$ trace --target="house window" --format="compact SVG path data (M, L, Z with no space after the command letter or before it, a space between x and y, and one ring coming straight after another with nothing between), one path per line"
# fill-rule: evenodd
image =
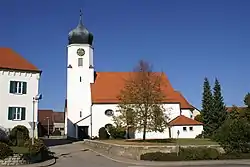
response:
M83 58L78 58L78 66L81 67L83 66Z
M8 112L8 120L25 120L26 110L24 107L9 107Z
M26 94L27 92L27 82L15 81L10 81L10 93L17 94Z
M187 131L187 127L183 127L183 131Z
M189 127L189 130L192 131L193 131L193 127Z
M82 82L82 77L80 75L80 82Z
M113 116L114 115L114 111L110 109L108 109L105 111L105 115L109 116Z
M82 117L82 111L80 111L80 117Z

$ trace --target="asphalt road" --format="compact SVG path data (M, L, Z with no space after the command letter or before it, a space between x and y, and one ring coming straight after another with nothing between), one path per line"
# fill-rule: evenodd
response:
M111 160L91 151L86 150L84 151L83 145L80 143L70 143L72 144L66 143L61 143L57 144L53 143L51 145L51 141L49 141L51 148L50 146L51 151L55 152L58 157L58 158L55 164L51 165L51 167L157 167L155 166L141 165L137 165L126 163L119 163ZM246 167L249 165L195 165L198 167L198 166L207 167L211 166L218 167ZM165 166L160 166L163 167L169 167L173 166L169 164ZM180 167L182 166L172 165L176 167ZM37 167L41 166L37 164L36 167ZM125 160L127 163L128 161ZM191 166L194 167L194 165Z
M64 155L60 157L57 161L57 163L52 167L155 167L153 166L144 166L122 163L115 162L113 161L98 155L92 152L88 151L79 151L81 152L76 152L68 155ZM247 165L212 165L212 166L221 167L247 167ZM202 167L211 167L211 165L210 166L206 166L202 165ZM160 166L163 167L171 167L169 166ZM177 167L179 166L174 166Z

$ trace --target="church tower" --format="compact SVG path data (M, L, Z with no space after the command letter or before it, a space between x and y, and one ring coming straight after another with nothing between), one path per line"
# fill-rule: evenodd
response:
M92 48L93 40L93 35L87 30L82 21L82 13L80 13L80 17L79 22L76 28L71 31L68 36L67 57L67 97L65 117L65 135L75 138L79 138L80 136L79 128L85 127L84 128L85 133L89 133L85 131L90 131L90 117L92 101L91 98L91 84L94 83L94 76L93 53L93 46Z

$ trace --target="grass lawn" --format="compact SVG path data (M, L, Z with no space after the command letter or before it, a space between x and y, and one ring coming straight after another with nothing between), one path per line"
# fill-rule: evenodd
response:
M173 139L149 139L144 141L142 140L133 140L129 139L131 140L101 140L101 141L109 143L124 145L167 145L171 146L172 145L176 145L178 143L180 145L219 145L216 142L212 141L209 139L177 139L179 140Z
M14 152L15 153L20 154L24 154L29 153L29 152L28 148L22 147L11 147L11 148Z

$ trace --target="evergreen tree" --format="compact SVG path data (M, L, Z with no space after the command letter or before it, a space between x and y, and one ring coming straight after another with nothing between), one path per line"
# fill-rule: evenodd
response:
M247 105L248 108L250 108L250 93L247 93L245 96L244 100L244 104Z
M216 77L213 91L213 109L211 111L211 121L210 125L212 129L213 132L219 128L224 122L226 118L227 114L227 112L226 107L224 103L224 99L222 95L221 88L221 86L217 78Z
M204 79L203 90L203 95L202 104L202 108L201 112L204 125L204 134L205 136L209 136L211 135L212 131L210 124L211 120L211 114L213 107L213 98L210 85L208 79L206 78Z

